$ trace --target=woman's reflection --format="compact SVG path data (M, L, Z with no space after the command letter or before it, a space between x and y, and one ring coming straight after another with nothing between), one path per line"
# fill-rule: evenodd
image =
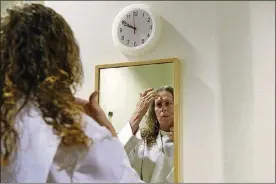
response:
M125 149L129 157L132 166L139 174L142 180L153 183L160 182L173 182L173 135L174 113L174 95L173 88L169 86L163 86L155 91L152 89L148 89L140 94L140 99L130 120L119 134L119 137L125 145ZM144 120L147 126L139 131L139 126Z

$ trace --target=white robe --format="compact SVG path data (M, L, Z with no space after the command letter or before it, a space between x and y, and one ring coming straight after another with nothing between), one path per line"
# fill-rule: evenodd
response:
M83 115L86 126L86 134L93 139L94 142L89 150L84 150L79 147L75 146L68 148L64 148L60 143L60 138L53 134L52 127L48 126L41 117L38 109L30 104L22 110L16 118L16 125L19 130L19 145L15 160L6 167L1 168L1 183L76 183L132 183L144 183L140 179L136 172L131 166L127 155L123 147L118 138L112 136L110 132L106 128L101 126L86 115Z
M158 182L167 183L173 183L174 180L173 153L174 148L173 143L170 139L168 133L161 131L157 138L157 143L151 148L147 147L141 139L140 132L137 132L136 136L133 135L130 124L128 122L119 133L118 136L120 140L124 146L127 153L129 157L132 167L136 170L140 177L143 181L153 183L160 183ZM162 149L162 141L163 143L163 152Z

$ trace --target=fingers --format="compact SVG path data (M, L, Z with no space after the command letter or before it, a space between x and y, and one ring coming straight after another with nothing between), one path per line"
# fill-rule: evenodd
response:
M138 94L141 96L139 97L143 97L146 96L149 92L155 90L153 88L149 88L147 89L142 93Z
M172 141L174 140L174 128L172 127L171 126L169 136Z
M157 95L153 95L151 96L146 99L146 103L151 103L160 96Z
M170 132L173 132L174 131L174 127L171 127L170 130Z
M157 92L151 92L150 94L149 92L145 98L147 102L151 102L156 99L160 96Z
M150 97L154 95L158 95L158 93L154 91L151 91L147 93L144 97L146 98Z
M75 102L79 105L83 106L89 102L80 98L75 97Z
M89 100L90 104L92 102L96 102L97 101L97 97L99 93L98 91L95 91L90 95Z

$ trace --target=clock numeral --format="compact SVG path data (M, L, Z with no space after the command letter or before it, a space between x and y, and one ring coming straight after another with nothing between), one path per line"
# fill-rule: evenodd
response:
M152 25L151 26L150 24L149 29L152 30Z
M130 15L128 13L127 18L130 18Z
M134 42L134 46L137 46L136 42Z
M150 37L150 33L149 34L148 32L147 37Z
M120 28L120 34L122 32L122 28Z
M144 44L145 40L143 38L142 40L142 44Z
M150 17L148 17L148 21L146 22L150 22L151 21Z
M121 36L121 39L124 40L124 36Z
M129 44L129 40L127 40L127 44Z
M134 16L138 16L138 11L133 11Z

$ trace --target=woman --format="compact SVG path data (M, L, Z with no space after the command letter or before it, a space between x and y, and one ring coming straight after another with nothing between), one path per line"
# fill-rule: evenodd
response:
M91 183L112 182L142 182L136 172L131 167L127 156L111 125L96 102L96 92L91 97L88 112L96 121L84 114L82 106L76 103L73 93L82 80L82 69L79 48L70 27L62 17L51 9L38 4L30 4L22 7L17 7L7 11L7 17L1 17L1 57L0 78L1 134L1 183L44 183L49 182L53 183L84 182Z
M130 120L118 135L119 138L124 145L132 166L139 174L141 179L146 182L154 183L161 182L168 182L173 183L173 122L174 124L173 88L168 86L164 86L155 91L151 88L140 94L140 100L133 115ZM149 112L146 118L147 128L141 129L141 134L138 130L141 123L147 111Z

